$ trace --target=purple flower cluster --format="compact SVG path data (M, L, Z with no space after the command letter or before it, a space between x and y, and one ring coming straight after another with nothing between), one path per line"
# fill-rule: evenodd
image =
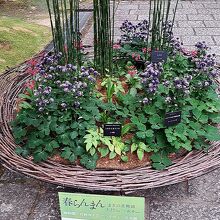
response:
M42 112L45 108L48 105L54 102L54 99L49 96L51 94L52 90L53 89L49 86L43 87L43 85L39 85L37 89L35 90L34 91L34 96L36 97L35 101L39 111Z
M203 51L208 49L210 48L206 45L205 41L201 41L203 42L198 42L195 44L195 48L196 47L198 51Z
M189 95L190 93L190 83L192 79L192 77L193 76L189 75L182 78L178 77L176 77L174 78L173 83L174 86L177 90L182 91L184 91L182 92L186 95Z
M67 110L69 108L79 108L81 104L80 102L88 96L90 95L91 89L96 83L96 79L100 74L92 68L88 68L83 66L77 70L77 67L71 64L63 65L65 66L59 65L59 61L61 57L60 53L57 55L47 55L43 58L42 62L38 67L40 71L38 75L36 75L36 79L38 86L36 90L34 90L35 101L39 111L43 112L48 105L54 102L63 110Z
M127 20L125 20L120 28L120 30L124 33L121 36L121 41L126 43L131 42L135 40L147 41L149 34L149 24L147 20L145 20L135 25L130 22Z
M198 57L192 58L192 62L194 62L196 67L196 71L195 71L197 78L197 83L196 87L201 88L199 89L207 88L212 85L213 85L215 79L219 77L220 76L220 72L219 69L216 68L216 55L214 54L210 54L202 53L204 54L200 54ZM199 51L199 49L202 51L206 50L208 48L204 42L200 42L196 44Z
M196 67L200 70L205 71L209 71L210 69L211 68L215 66L216 62L216 58L215 54L209 55L211 54L207 55L206 55L200 58L194 59L195 63L196 63Z
M183 46L182 48L183 43L181 42L179 38L175 38L173 37L169 42L170 45L172 49L172 54L176 54L178 52L182 52L183 50Z
M163 68L162 63L151 63L149 64L148 64L144 72L140 73L139 75L141 78L141 82L145 90L148 94L155 94L158 88L158 86L160 82L160 77L163 71ZM145 98L143 101L144 105L145 104L149 103L149 99Z

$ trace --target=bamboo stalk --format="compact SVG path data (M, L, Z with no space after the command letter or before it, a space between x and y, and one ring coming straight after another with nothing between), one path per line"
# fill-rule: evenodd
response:
M64 59L65 63L76 63L77 65L81 63L81 59L80 42L81 42L79 28L79 0L46 0L51 23L52 32L55 52L62 52ZM68 13L67 7L71 8L70 9L70 13Z

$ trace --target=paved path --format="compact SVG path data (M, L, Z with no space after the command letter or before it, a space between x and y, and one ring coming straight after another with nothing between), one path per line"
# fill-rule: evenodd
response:
M134 195L139 196L144 196L146 199L146 216L145 220L220 220L220 168L205 175L190 181L161 188L148 190ZM0 220L60 220L57 193L59 190L76 192L73 190L65 189L41 182L10 171L4 170L0 166ZM212 48L212 52L217 54L220 59L220 0L193 0L195 1L181 0L178 8L175 27L175 32L184 42L187 47L192 48L195 42L205 40ZM116 38L120 35L118 28L124 19L128 19L132 21L137 22L146 18L145 14L148 7L148 2L140 1L127 2L123 1L118 5L116 20ZM86 39L87 43L91 43L91 32L89 29Z

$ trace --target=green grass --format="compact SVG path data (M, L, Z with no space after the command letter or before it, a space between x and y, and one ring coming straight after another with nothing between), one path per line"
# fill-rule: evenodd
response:
M50 29L46 27L26 22L20 19L5 17L0 17L0 72L3 72L7 67L11 67L22 62L27 59L31 57L37 53L51 40L51 36Z

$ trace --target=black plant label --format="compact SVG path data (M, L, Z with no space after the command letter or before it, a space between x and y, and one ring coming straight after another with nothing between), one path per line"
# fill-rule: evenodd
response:
M120 124L104 124L104 136L111 136L120 137L121 135L122 129L122 125Z
M167 51L152 51L151 57L151 61L154 63L165 62L167 61L168 54Z
M170 112L165 114L165 120L164 122L165 126L169 127L170 126L178 124L181 122L181 111L177 111L175 112Z

